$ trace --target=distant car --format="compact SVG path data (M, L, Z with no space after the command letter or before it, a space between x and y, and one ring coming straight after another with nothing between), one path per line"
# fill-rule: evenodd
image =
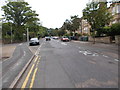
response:
M49 37L45 37L46 41L50 41L52 39Z
M64 36L61 38L61 41L70 41L68 37Z
M30 47L32 45L39 45L40 44L38 38L31 38L29 43Z
M53 39L58 40L59 38L60 37L54 36Z

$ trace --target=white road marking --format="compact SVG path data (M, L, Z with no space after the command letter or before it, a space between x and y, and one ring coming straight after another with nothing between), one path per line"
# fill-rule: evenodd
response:
M26 51L24 51L24 57L26 55Z
M63 45L68 45L65 43L60 43Z
M108 58L108 56L104 55L102 56Z
M24 44L22 43L20 44L18 45L20 45Z
M91 56L100 56L96 53L95 53Z
M39 53L39 51L42 45L46 43L42 43L37 50L35 54L36 55L40 54Z
M79 53L81 53L85 55L86 57L86 55L99 56L97 53L93 53L87 50L88 51L79 51Z
M118 62L120 60L117 59L113 59Z

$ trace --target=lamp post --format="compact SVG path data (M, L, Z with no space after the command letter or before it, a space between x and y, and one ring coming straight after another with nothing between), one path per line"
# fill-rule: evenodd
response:
M95 44L95 22L93 17L93 44ZM95 10L94 5L95 4L93 0L93 15L95 15L94 10Z
M29 29L27 27L27 42L29 42Z
M11 24L11 44L12 42L12 22Z

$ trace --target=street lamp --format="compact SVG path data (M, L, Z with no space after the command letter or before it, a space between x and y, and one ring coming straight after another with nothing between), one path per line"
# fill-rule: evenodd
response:
M27 27L27 42L29 42L29 29Z
M12 42L12 22L11 24L11 44Z

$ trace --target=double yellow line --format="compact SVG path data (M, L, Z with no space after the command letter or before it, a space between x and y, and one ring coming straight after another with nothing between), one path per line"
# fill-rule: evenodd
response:
M36 64L36 66L36 67L33 74L30 84L29 88L32 88L34 83L35 78L38 68L39 60L41 59L37 59L40 57L37 56L34 61L34 63L30 69L30 71L29 71L27 76L23 83L21 88L23 88L20 90L24 90L24 89L26 86L30 76ZM36 62L37 62L38 63L36 63Z

